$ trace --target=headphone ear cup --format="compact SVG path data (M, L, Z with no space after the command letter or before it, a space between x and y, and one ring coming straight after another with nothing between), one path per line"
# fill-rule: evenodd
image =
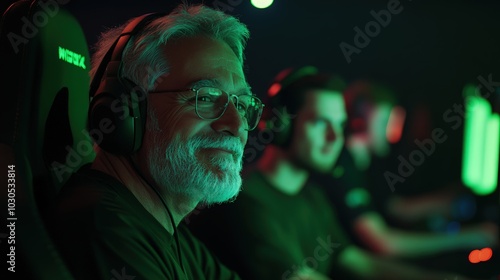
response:
M284 105L283 101L287 94L289 95L287 88L295 82L305 77L314 75L318 73L318 69L313 66L306 66L297 69L289 68L282 70L275 78L273 83L268 89L267 93L269 98L268 103L270 104L266 117L265 127L273 132L273 137L270 143L271 143L277 146L285 148L289 146L292 140L293 129L293 117L287 113L287 109ZM270 116L270 107L274 112L274 117Z
M132 116L135 120L134 125L134 143L132 152L137 151L141 147L146 125L147 115L147 92L142 89L142 88L138 86L134 86L131 90L131 104Z
M276 107L272 110L277 110L280 112L278 116L275 116L266 120L266 128L271 132L273 136L271 142L271 143L280 147L285 147L289 144L291 136L292 130L292 121L289 115L284 108Z
M141 146L145 122L144 115L146 111L147 103L146 93L136 87L129 89L120 84L123 94L118 94L115 92L104 91L95 96L91 103L91 108L89 116L89 130L95 141L102 149L115 154L128 155L138 150Z

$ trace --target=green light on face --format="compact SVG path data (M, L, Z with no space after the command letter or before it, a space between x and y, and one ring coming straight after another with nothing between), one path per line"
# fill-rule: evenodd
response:
M269 7L273 2L273 0L251 0L252 5L256 7L256 8L263 9Z

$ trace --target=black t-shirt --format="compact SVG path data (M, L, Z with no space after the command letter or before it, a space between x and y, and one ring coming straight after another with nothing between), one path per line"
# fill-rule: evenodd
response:
M358 218L367 213L372 212L378 212L378 208L375 205L369 187L369 183L365 173L361 171L356 167L353 159L347 149L343 149L332 174L315 174L312 178L313 181L321 186L325 191L330 202L338 214L339 220L345 230L352 240L356 245L365 246L365 244L354 231L353 224Z
M175 238L150 214L127 188L115 179L101 172L85 168L74 175L62 190L57 205L52 228L54 239L64 259L72 272L77 279L215 279L240 279L237 275L219 263L217 259L193 236L182 222L177 229L180 247L183 269L180 263Z
M373 203L366 173L360 170L355 166L354 161L347 149L343 149L332 174L314 174L313 180L322 186L327 193L329 198L335 206L340 215L351 221L352 221L360 215L369 211L374 211L375 207Z
M337 256L350 242L338 224L334 213L322 190L308 183L297 195L288 195L278 190L271 185L260 172L255 170L244 176L242 191L233 203L224 204L206 209L194 217L189 225L195 234L231 268L235 269L243 279L295 279L292 275L299 267L307 266L327 275L335 274L333 269L337 262Z

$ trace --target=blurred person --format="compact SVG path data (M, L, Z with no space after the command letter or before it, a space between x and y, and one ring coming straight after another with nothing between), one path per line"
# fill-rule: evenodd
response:
M448 187L413 199L383 192L387 196L380 196L380 185L389 186L394 193L394 184L399 181L385 173L391 154L400 142L406 122L406 110L397 101L395 92L389 87L378 82L367 80L358 80L350 84L345 94L349 119L346 128L346 148L348 153L340 159L340 169L345 162L353 161L353 168L366 174L370 179L368 186L376 186L370 191L379 193L380 199L376 200L382 211L388 211L392 216L397 216L406 221L423 219L431 215L438 213L445 215L449 212L449 205L458 195L454 188ZM426 127L426 114L418 116L418 127ZM359 177L356 173L353 177Z
M346 132L346 146L332 175L318 176L320 183L325 186L329 197L339 214L343 226L356 243L379 255L408 258L426 256L448 251L496 246L498 230L493 223L485 223L471 226L456 233L440 233L404 230L390 225L383 214L382 203L377 203L372 194L386 193L394 203L411 207L414 213L419 210L421 214L435 212L445 213L449 209L453 199L457 194L447 189L411 198L404 198L390 192L382 172L383 168L381 160L389 155L392 144L396 143L401 136L405 114L403 108L397 105L394 92L387 87L375 82L363 80L350 84L345 91L345 96L348 118ZM369 172L370 168L376 171Z
M76 279L112 279L120 277L143 279L240 279L237 275L219 262L203 244L193 237L181 220L201 202L211 204L234 200L240 190L243 148L247 140L248 132L257 126L262 110L262 102L251 93L243 71L243 51L250 33L245 25L235 18L202 5L192 6L181 5L169 14L152 14L137 18L102 34L92 61L91 102L89 112L89 130L100 129L101 137L96 137L96 158L92 164L79 170L63 188L58 199L53 228L55 240L70 270Z
M444 279L448 277L459 279L458 275L449 273L428 271L375 255L352 244L339 224L335 213L322 188L310 182L308 177L315 172L329 172L333 167L344 145L344 126L347 119L342 92L346 85L339 77L317 72L312 66L296 69L287 69L280 73L269 90L269 97L261 128L273 138L257 163L244 172L242 192L234 203L209 208L196 215L190 225L195 233L230 267L235 269L243 279L377 279Z

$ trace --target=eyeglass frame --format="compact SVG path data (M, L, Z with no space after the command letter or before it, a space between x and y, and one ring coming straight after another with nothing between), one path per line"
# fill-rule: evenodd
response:
M178 90L158 91L149 91L148 93L156 94L159 93L179 93L186 92L190 91L195 92L195 112L200 119L209 120L216 120L222 117L226 111L232 98L235 97L237 101L235 105L238 106L239 100L239 96L234 94L230 94L222 89L212 86L201 86L198 88L194 87L185 89ZM198 91L203 88L212 88L217 89L228 96L228 102L224 106L224 108L219 116L214 118L205 118L200 115L198 111L198 102L197 98L198 96ZM252 131L257 127L262 115L265 104L257 96L253 95L247 95L257 99L260 103L260 108L258 116L256 122L252 128L247 128L246 131ZM249 126L247 118L247 126ZM239 110L237 109L240 115Z

